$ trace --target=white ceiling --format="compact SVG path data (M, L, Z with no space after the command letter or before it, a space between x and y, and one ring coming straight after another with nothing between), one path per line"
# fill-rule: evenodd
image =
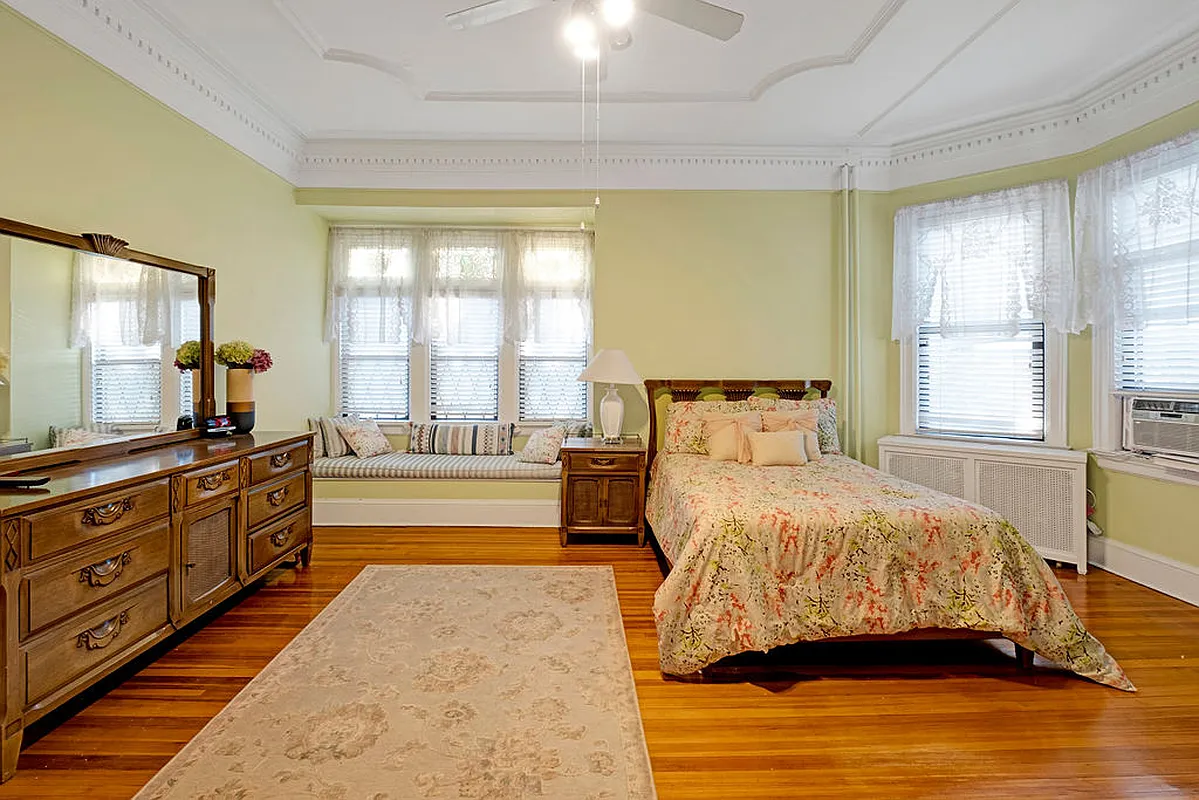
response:
M747 17L742 32L726 44L645 14L634 19L632 48L611 54L601 90L601 142L610 184L633 184L657 168L660 182L698 188L767 184L766 171L787 173L786 186L802 184L847 160L893 171L934 156L940 167L875 181L895 185L1068 152L1199 99L1199 29L1199 1L1178 0L724 0ZM579 182L580 70L559 33L570 4L564 1L477 29L455 32L442 17L477 0L5 0L12 6L300 185L557 188ZM1036 146L1004 147L1005 135L1047 121L1064 128L1074 117L1075 131L1040 139ZM972 139L1001 157L992 164L953 154ZM1143 97L1129 101L1129 88L1145 77Z

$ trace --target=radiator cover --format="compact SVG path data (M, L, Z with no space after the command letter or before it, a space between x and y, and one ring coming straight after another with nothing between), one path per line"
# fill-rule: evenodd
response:
M1086 572L1087 558L1086 521L1086 452L1051 448L999 445L956 440L929 440L922 437L890 436L879 440L879 462L881 470L906 480L974 502L994 510L1014 525L1045 559L1073 564L1081 574Z

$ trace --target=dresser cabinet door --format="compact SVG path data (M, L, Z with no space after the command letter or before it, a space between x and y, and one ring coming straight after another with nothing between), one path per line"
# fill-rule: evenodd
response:
M182 612L183 617L191 617L231 595L237 589L236 570L236 554L238 497L234 496L220 502L188 510L183 514L180 532L181 554L183 561L181 572Z
M604 479L603 494L604 525L615 527L636 527L638 523L639 505L637 494L640 482L636 476L612 476Z
M567 502L568 515L567 525L573 527L592 527L599 526L602 520L601 501L601 483L603 479L590 477L575 477L570 480Z

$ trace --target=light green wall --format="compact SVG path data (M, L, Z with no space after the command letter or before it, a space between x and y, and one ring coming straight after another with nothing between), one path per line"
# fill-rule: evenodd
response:
M292 186L0 4L0 153L0 216L72 232L105 231L129 240L135 248L217 268L218 297L214 332L218 341L241 337L273 352L276 367L255 381L260 429L302 427L305 417L327 406L330 392L329 351L321 339L327 226L317 214L294 205Z
M10 301L11 297L11 261L12 239L0 235L0 358L7 361L11 353L12 322ZM9 378L9 364L0 364L0 403L0 438L11 437L11 416Z
M27 437L35 450L49 447L48 426L77 426L82 419L81 350L69 347L71 282L73 267L73 252L66 249L14 239L11 243L11 313L12 317L10 391L11 432L14 437Z
M1062 177L1074 184L1078 175L1085 171L1199 127L1198 103L1093 149L1072 156L880 194L866 195L862 206L870 209L869 218L863 213L864 242L862 251L864 284L873 287L867 326L863 329L864 367L863 378L865 386L886 385L886 424L880 427L875 413L869 417L868 451L877 459L877 435L899 432L900 382L900 349L889 337L893 218L898 207L988 191ZM1199 565L1199 488L1104 471L1092 463L1089 469L1089 486L1097 493L1097 520L1110 538L1194 565ZM1072 448L1083 449L1091 447L1091 343L1089 330L1082 335L1069 337L1068 440Z

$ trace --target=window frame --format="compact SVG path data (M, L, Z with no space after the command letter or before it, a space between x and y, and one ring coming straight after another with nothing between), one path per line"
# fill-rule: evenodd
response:
M1066 448L1068 436L1068 335L1046 327L1044 339L1045 349L1045 440L1034 440L988 435L943 434L918 431L918 376L919 364L918 347L915 341L905 339L900 342L900 392L900 426L902 435L941 440L979 442L1012 445L1026 445L1032 447Z

